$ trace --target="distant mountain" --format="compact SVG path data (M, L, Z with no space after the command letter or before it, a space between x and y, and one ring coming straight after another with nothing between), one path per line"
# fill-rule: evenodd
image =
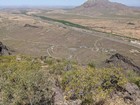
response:
M80 14L88 15L93 16L97 16L102 15L100 16L104 15L102 16L115 15L127 15L140 14L140 9L138 8L130 7L123 4L114 2L110 2L109 0L89 0L82 5L73 9L72 12L74 12Z

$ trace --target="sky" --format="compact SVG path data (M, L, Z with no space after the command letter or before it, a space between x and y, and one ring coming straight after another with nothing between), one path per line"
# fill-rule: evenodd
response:
M136 6L140 7L140 0L109 0L112 1L122 3L129 6Z
M0 0L0 6L77 6L82 4L87 0ZM140 0L109 0L112 1L121 3L131 6L139 6L140 8Z

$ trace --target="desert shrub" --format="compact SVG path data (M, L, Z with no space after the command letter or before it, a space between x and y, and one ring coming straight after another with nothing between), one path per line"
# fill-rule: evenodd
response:
M81 99L83 103L83 105L89 105L104 100L109 94L111 92L117 88L117 86L123 86L127 81L127 80L120 69L99 69L89 68L85 69L79 68L78 70L74 70L66 72L62 77L62 86L64 91L67 98L68 99L74 100L77 99Z
M61 75L66 72L72 70L76 70L77 64L76 62L72 61L68 61L64 59L61 60L57 61L59 60L55 61L52 62L56 62L49 66L49 68L50 74L59 75Z
M135 84L140 88L140 77L136 76L138 77L135 77L130 79L129 77L130 81L131 82Z
M48 75L46 73L45 76L42 70L41 71L41 66L39 62L32 61L32 59L27 57L22 57L21 61L17 61L15 56L4 56L2 57L0 57L0 105L51 105L53 102L53 98L52 100L53 95L53 91L51 89L51 82L48 78Z
M140 89L140 75L137 73L131 70L128 70L126 73L127 77L129 81L130 82L136 84Z
M89 67L96 68L96 66L94 62L90 62L88 65Z
M55 59L51 57L45 57L47 58L43 59L44 63L49 64L47 65L52 65L56 63L56 59Z

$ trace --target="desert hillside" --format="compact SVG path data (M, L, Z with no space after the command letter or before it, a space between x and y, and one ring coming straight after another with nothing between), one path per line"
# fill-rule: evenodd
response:
M8 105L12 104L17 105L71 105L140 105L140 78L139 76L140 72L140 68L136 68L139 66L134 65L130 60L122 55L118 54L113 55L112 57L105 62L105 65L113 65L109 63L115 63L114 67L112 66L104 68L97 68L92 62L87 65L80 65L76 62L62 59L56 59L49 57L33 58L35 57L17 55L15 56L5 56L5 51L0 57L0 90L1 88L0 95L0 105ZM132 69L130 70L125 68L125 69L116 68L115 66L118 62ZM5 50L4 47L0 47L2 50ZM139 71L133 71L133 69L137 69Z
M137 8L127 6L120 3L112 2L108 0L89 0L82 5L78 7L77 7L73 10L72 11L76 13L81 14L92 16L107 16L116 15L121 16L134 15L139 16L140 10L139 8L135 9Z
M88 0L83 4L75 8L62 8L30 7L19 7L0 8L0 105L140 105L140 17L140 9L109 1L110 0Z

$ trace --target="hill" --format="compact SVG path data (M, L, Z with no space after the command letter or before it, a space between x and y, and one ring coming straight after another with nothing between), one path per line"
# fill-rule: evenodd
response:
M86 15L95 16L101 16L120 15L118 16L123 15L138 15L140 11L140 9L138 8L131 7L121 4L122 3L111 2L108 0L89 0L82 5L73 9L72 11L77 13Z
M140 91L140 86L139 82L140 78L139 75L132 71L124 74L124 71L118 68L105 68L101 69L93 67L94 66L88 65L82 66L75 62L60 59L56 59L48 57L35 58L24 56L17 55L15 56L0 56L0 90L1 88L0 95L0 104L3 105L140 105L140 99L139 101Z

